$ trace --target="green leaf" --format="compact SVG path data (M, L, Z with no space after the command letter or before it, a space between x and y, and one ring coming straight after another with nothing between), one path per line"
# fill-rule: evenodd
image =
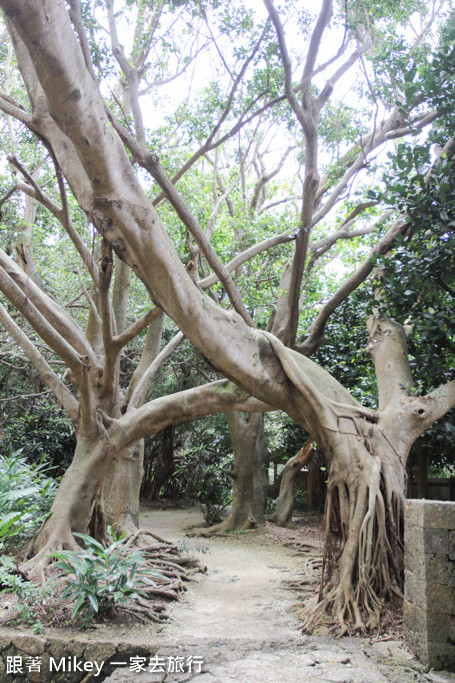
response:
M79 613L83 606L85 600L85 596L81 595L76 601L74 605L72 610L71 617L72 620L76 619L79 614Z
M91 605L94 612L97 613L99 608L97 597L92 593L90 591L87 595L87 598Z

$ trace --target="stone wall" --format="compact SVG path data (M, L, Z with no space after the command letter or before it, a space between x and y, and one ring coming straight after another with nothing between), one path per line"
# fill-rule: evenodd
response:
M0 683L97 683L103 681L118 668L110 662L127 661L132 657L142 657L146 662L156 650L153 646L101 639L86 631L71 638L63 632L58 636L39 636L29 633L25 628L20 633L17 629L4 628L0 630ZM123 667L121 671L127 671L127 667Z
M407 500L405 516L405 585L404 618L405 638L408 645L424 664L434 669L455 671L455 502L423 500Z

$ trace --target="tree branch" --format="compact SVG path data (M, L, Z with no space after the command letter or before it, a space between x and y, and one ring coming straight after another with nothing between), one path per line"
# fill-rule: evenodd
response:
M74 374L78 375L80 363L80 355L88 355L95 361L94 353L76 322L61 309L56 302L51 299L29 278L14 263L4 252L0 249L0 289L24 316L43 339L68 365Z
M128 145L136 158L141 159L141 165L149 171L164 191L177 214L193 236L201 252L225 288L233 307L249 326L254 327L254 323L241 298L229 273L217 255L197 220L188 207L160 164L157 157L138 145L132 137L128 135L129 140Z
M336 83L356 62L368 49L372 43L368 35L363 42L335 72L327 81L326 84L316 99L317 108L321 109L328 100Z
M311 39L303 74L301 103L298 102L292 83L292 66L285 38L284 29L278 13L271 0L264 0L276 32L285 75L285 94L294 113L301 126L305 136L305 176L303 186L303 197L300 221L300 228L297 234L295 249L292 265L283 275L282 280L284 295L280 297L277 306L273 331L287 346L294 346L298 323L300 292L311 232L316 195L319 184L318 161L318 120L321 108L331 94L332 89L329 84L321 94L319 101L311 95L311 80L323 33L330 19L332 11L332 0L324 0Z
M248 412L266 412L275 408L249 396L235 385L227 380L220 380L207 385L196 387L156 399L133 411L127 413L119 419L113 422L111 439L116 449L126 449L145 436L160 431L171 424L187 419L194 419L201 416L228 410L236 410Z
M138 142L142 145L146 146L146 137L142 114L139 102L139 85L140 75L138 69L131 65L122 48L119 40L117 30L114 12L114 0L108 0L107 5L108 18L112 49L113 54L124 74L128 84L128 97L135 125L136 135Z
M307 97L310 104L311 92L311 81L313 74L317 57L320 47L322 36L330 20L332 13L332 0L323 0L318 19L312 33L309 46L303 73L302 82L303 91L302 92L302 103Z
M144 330L148 327L148 325L156 319L163 313L162 309L157 306L153 306L150 310L118 336L114 338L113 343L115 348L119 350L124 347Z
M101 262L99 284L99 293L104 355L103 374L103 384L105 391L109 390L114 391L115 373L115 367L117 356L117 351L113 341L116 329L115 317L113 315L112 306L109 293L112 276L113 268L112 247L104 237L101 246Z
M294 231L288 231L272 237L270 237L250 247L239 254L226 265L226 268L230 273L233 272L244 263L253 258L259 254L272 248L275 246L295 240L295 236ZM198 286L204 290L214 285L219 280L215 273L203 279L198 281Z
M224 108L217 122L211 131L203 145L199 149L181 168L170 180L174 186L177 182L198 159L216 146L218 146L237 132L243 124L241 122L242 118L248 110L257 100L250 104L240 117L237 125L233 129L214 144L213 143L221 129L222 125L227 118L231 110L235 94L239 86L248 67L258 51L267 31L267 25L263 30L251 53L245 61L233 83ZM155 205L165 196L161 195L155 199Z
M374 268L374 263L373 259L375 255L380 255L387 252L391 244L397 235L405 231L408 225L406 218L400 217L374 247L372 251L357 270L349 277L345 280L339 288L324 305L309 329L307 339L301 344L296 346L296 350L305 355L309 355L314 352L321 341L324 333L326 323L331 315L342 302L364 281Z
M155 358L138 382L132 395L128 403L127 412L129 412L141 406L145 399L151 380L158 370L173 352L182 342L186 338L182 332L178 332L174 337Z
M313 216L312 221L313 226L320 222L334 206L354 176L367 164L369 155L384 143L399 130L405 133L402 126L404 119L402 114L396 106L377 131L373 131L366 136L362 136L359 142L355 145L340 159L339 164L345 166L346 170L341 179L331 190L329 195L325 202ZM419 122L415 125L422 128L430 123L436 116L436 112L431 112L424 115L419 115ZM316 195L317 202L327 190L327 178L323 177L320 182L319 188ZM411 125L405 132L412 133L413 129ZM358 150L357 155L353 158L353 153Z
M77 422L79 410L79 403L52 369L45 359L27 336L12 319L0 303L0 322L17 345L21 347L28 359L40 376L52 390L61 406L65 409L72 421L74 426Z
M255 211L257 208L260 195L263 189L268 182L280 172L283 167L285 162L291 151L292 151L296 148L295 144L294 146L288 146L287 148L281 157L276 167L269 172L268 173L264 172L259 179L255 186L254 192L250 204L250 211Z
M141 355L131 378L129 382L127 390L122 401L121 412L125 413L129 405L130 399L134 392L137 385L151 364L159 354L165 317L165 313L161 313L154 321L149 324L143 345Z
M91 314L93 315L96 324L101 331L102 325L102 321L96 304L93 298L87 288L83 285L82 289L85 297L89 305Z
M15 118L23 123L28 127L32 128L33 122L33 118L21 105L17 103L7 94L0 91L0 109L6 114Z
M395 210L390 210L382 214L373 224L353 230L351 228L356 218L349 220L349 215L342 223L339 229L330 235L311 244L309 249L313 253L307 267L307 271L311 270L317 260L331 249L331 247L341 239L350 239L359 236L369 234L377 230L378 226L384 221L395 214ZM368 205L373 207L377 202L365 203L365 209Z
M446 414L450 410L455 407L455 379L439 387L425 396L416 398L410 405L411 410L419 429L419 433L423 433L427 429L435 422Z
M95 74L91 60L90 48L85 31L82 17L80 0L68 0L70 17L76 31L84 58L86 66L95 83L97 82L96 74Z
M20 182L16 185L18 189L38 201L53 214L62 225L73 243L89 273L94 283L95 287L98 287L98 268L91 254L75 229L72 223L66 204L66 208L61 208L46 195L43 192L39 186L34 181L28 185ZM30 177L27 172L17 160L10 160L21 172L26 177ZM58 180L61 193L66 197L63 182L60 176Z
M284 30L281 20L272 0L264 0L264 3L274 26L277 37L284 70L285 82L285 94L292 108L306 135L310 135L313 131L308 126L308 119L306 113L300 104L295 93L292 82L292 66L291 61L287 47ZM331 0L324 0L324 5L331 4ZM310 53L308 53L307 64L309 64Z

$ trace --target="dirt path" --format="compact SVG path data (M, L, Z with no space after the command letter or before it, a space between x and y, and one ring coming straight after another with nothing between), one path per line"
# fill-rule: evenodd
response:
M241 537L187 538L182 545L210 568L206 576L196 575L196 583L190 587L182 605L173 605L170 609L174 622L163 631L167 639L178 636L182 641L207 639L238 640L294 640L298 643L297 623L291 616L289 609L296 596L281 587L282 581L297 572L299 567L298 559L290 553L277 552L277 546L261 546L251 542L246 533ZM177 543L182 543L182 529L189 524L203 523L203 517L196 508L189 511L169 513L152 512L151 521L141 525L152 527L157 534Z
M194 683L226 683L232 681L243 683L311 683L316 682L351 683L407 683L418 681L455 682L455 676L443 673L426 673L399 641L377 642L356 638L345 638L339 641L326 637L301 637L290 609L297 595L282 588L283 579L294 577L302 570L302 559L291 550L275 544L267 546L267 539L251 534L203 539L182 539L183 528L200 520L198 511L148 511L143 517L141 526L150 528L163 537L186 546L192 551L205 546L209 549L205 555L197 554L210 567L207 575L198 575L181 603L170 608L173 621L160 629L154 640L159 645L158 656L168 663L176 657L203 659L202 671L134 674L117 671L109 679L110 683L137 680L143 683L190 681Z

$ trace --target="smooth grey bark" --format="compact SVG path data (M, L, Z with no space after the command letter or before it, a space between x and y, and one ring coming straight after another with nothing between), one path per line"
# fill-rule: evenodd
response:
M233 444L234 458L234 499L233 497L231 529L241 528L247 523L258 525L263 524L268 487L267 463L268 455L264 432L264 420L263 415L258 413L247 415L240 413L225 413Z
M117 534L133 532L139 528L139 513L140 491L143 474L144 441L141 439L122 456L114 460L106 481L104 500L104 504L107 524L112 525Z
M121 534L131 532L138 528L139 524L140 489L143 476L144 443L142 439L129 449L127 453L120 456L114 461L106 481L104 495L104 503L107 523L115 528L116 532ZM151 363L158 355L162 334L164 314L162 314L148 326L143 351L139 362L130 381L125 397L118 397L124 409L133 393L137 384ZM124 323L126 314L127 292L129 288L129 267L119 261L121 276L114 279L114 309L120 334L124 329ZM118 306L115 305L116 299L115 295L118 291Z
M268 486L268 479L266 467L268 452L265 442L263 422L263 415L258 413L246 415L240 412L226 412L225 417L229 427L233 448L234 457L232 509L228 517L221 523L209 528L204 534L209 534L240 529L248 529L264 523L264 517Z
M300 471L309 461L313 455L313 450L311 440L301 448L297 454L288 460L284 468L281 479L278 499L274 513L269 517L269 521L273 522L281 527L292 527L292 514L294 505L295 485L296 479Z

